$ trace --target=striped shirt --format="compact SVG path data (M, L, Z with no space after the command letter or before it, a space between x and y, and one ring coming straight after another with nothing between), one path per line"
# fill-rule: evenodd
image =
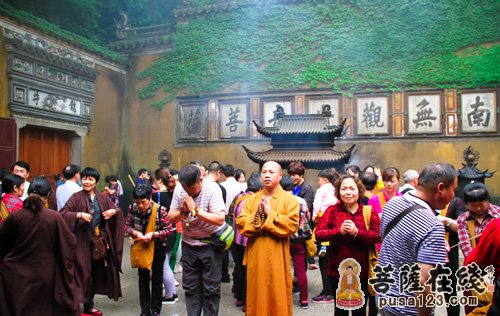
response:
M385 206L382 214L380 230L383 241L379 257L379 264L385 266L391 263L395 270L392 275L395 282L387 293L379 295L385 297L413 297L414 293L399 293L399 269L405 264L412 265L416 263L422 263L431 265L435 265L439 263L445 263L446 259L446 253L444 233L444 227L437 218L435 211L428 203L410 193L408 193L403 196L392 198ZM417 204L424 209L418 209L411 212L402 218L398 224L393 228L387 236L383 236L384 231L390 222L406 209ZM390 315L417 315L416 307L405 307L385 307L384 310Z
M219 226L207 223L199 219L199 217L192 217L190 213L188 216L189 226L186 226L186 218L183 217L182 224L182 228L183 232L182 237L183 241L192 246L207 246L207 244L200 241L200 239L206 238L223 227L225 223ZM194 200L195 204L200 210L212 213L216 213L221 212L225 214L225 205L222 196L221 190L218 185L218 184L212 181L203 181L201 191ZM170 210L179 210L183 203L184 196L187 194L180 184L175 188Z

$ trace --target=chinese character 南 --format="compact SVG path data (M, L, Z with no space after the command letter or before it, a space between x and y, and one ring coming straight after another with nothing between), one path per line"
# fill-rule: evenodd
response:
M421 126L432 126L432 121L436 121L437 117L436 116L432 116L433 114L432 108L428 107L426 107L430 104L425 98L415 106L417 107L416 119L413 120L413 124L414 122L417 128Z
M369 107L368 103L365 103L365 107L363 111L363 119L362 123L365 123L366 128L373 127L383 127L385 123L381 121L381 106L376 106L372 100Z
M476 96L476 103L471 104L470 107L473 108L471 112L467 113L467 121L470 128L474 125L487 127L489 124L490 118L490 114L491 114L489 109L484 109L482 108L480 109L481 106L485 106L485 102L481 101L480 96Z
M447 293L449 294L453 292L452 282L450 276L452 273L451 268L447 267L440 263L438 263L435 268L430 269L429 273L429 277L425 284L430 286L432 293L439 292Z
M268 119L268 123L272 123L274 128L277 124L278 119L283 113L284 115L284 108L282 105L278 104L275 104L276 108L273 112L273 118L269 120Z
M186 130L188 134L196 134L200 132L201 124L201 114L200 109L196 109L196 112L191 109L188 115L187 121L186 122L187 126Z
M474 261L466 266L463 266L458 269L456 273L457 281L457 292L468 290L474 290L481 294L486 291L486 286L484 283L484 278L485 273L481 269Z
M369 278L368 282L373 288L376 293L383 294L387 293L390 289L391 285L395 284L395 279L391 276L395 269L392 264L387 264L389 265L383 266L377 264L373 269L375 276L374 278Z
M229 127L230 132L236 132L238 125L238 124L242 124L244 122L242 120L238 120L238 113L240 113L240 107L236 107L234 110L231 106L229 116L229 122L224 125Z
M400 288L399 290L401 294L405 292L412 293L420 292L424 290L424 286L420 283L421 269L417 263L411 266L405 263L400 269L399 277L400 283Z

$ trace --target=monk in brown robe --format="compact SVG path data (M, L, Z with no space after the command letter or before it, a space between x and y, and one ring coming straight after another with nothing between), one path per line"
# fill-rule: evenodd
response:
M247 290L246 315L256 315L260 316L271 315L275 316L292 315L292 279L290 263L289 236L297 232L299 217L299 204L296 198L288 192L284 191L279 184L282 176L281 166L273 161L264 163L261 172L261 179L264 189L248 198L245 203L242 212L236 219L237 226L241 234L248 238L243 264L247 266Z
M61 210L61 214L77 238L75 268L76 266L76 282L79 289L78 301L84 304L84 313L96 316L102 316L102 312L94 308L94 294L101 294L117 300L122 296L120 281L121 264L124 238L124 221L121 209L117 206L104 194L95 188L100 176L97 170L88 167L81 171L82 186L83 190L73 194ZM97 226L109 245L109 250L104 260L98 261L92 260L91 243L91 237Z
M80 316L80 307L76 298L77 289L75 284L74 263L76 239L59 214L55 211L46 208L47 199L52 192L52 188L47 179L43 177L38 177L33 180L28 190L29 196L24 202L24 208L9 215L0 227L0 315L19 316L31 315L58 316Z

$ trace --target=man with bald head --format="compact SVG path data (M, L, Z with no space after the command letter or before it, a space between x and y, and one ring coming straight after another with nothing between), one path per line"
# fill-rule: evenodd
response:
M236 219L237 227L241 234L248 238L243 265L247 265L247 286L246 315L292 315L292 278L290 266L289 236L297 232L299 217L299 204L296 198L290 193L283 190L280 185L282 174L281 166L277 162L269 161L264 164L261 170L261 181L264 186L262 190L247 198L241 213Z

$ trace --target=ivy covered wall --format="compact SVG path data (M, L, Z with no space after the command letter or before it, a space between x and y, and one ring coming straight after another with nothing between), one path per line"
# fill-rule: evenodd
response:
M293 4L247 5L236 6L225 12L216 11L200 16L194 16L176 25L176 32L172 35L173 49L164 54L137 76L148 84L138 91L139 98L145 100L157 96L158 90L163 90L162 99L151 103L161 108L180 94L197 95L214 92L258 91L307 88L330 88L334 91L352 92L380 88L394 90L417 87L451 88L496 87L500 81L500 20L494 12L500 12L500 2L480 0L472 2L467 0L442 1L416 0L360 0L356 1L304 0ZM193 6L209 6L214 1L190 1Z

